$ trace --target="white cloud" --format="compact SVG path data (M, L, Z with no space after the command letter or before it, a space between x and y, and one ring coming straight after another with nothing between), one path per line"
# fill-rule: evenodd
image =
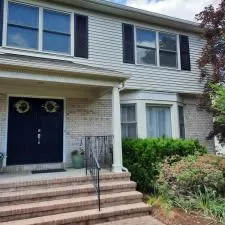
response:
M194 20L196 14L203 10L205 6L209 6L207 5L212 4L216 6L222 1L220 0L149 0L127 0L127 5L129 6L154 12L179 18L190 20Z

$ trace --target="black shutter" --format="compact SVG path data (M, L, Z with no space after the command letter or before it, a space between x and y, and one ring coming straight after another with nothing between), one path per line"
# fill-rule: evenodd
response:
M135 62L134 44L134 26L129 24L124 24L122 25L123 35L123 62L126 63L134 64Z
M74 32L74 37L75 41L74 45L75 51L74 49L74 54L76 57L87 58L88 58L88 18L87 16L79 15L75 15L74 22L75 27Z
M179 116L179 120L180 134L180 138L185 139L185 130L184 115L184 110L183 106L178 106Z
M190 55L189 42L189 38L188 36L180 35L180 48L181 64L181 69L184 70L191 71Z
M3 32L3 18L4 4L4 0L0 0L0 46L2 46Z

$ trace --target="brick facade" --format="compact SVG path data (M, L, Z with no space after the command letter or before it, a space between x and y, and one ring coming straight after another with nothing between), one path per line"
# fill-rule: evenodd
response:
M184 108L184 112L185 128L186 138L192 138L197 139L201 142L200 143L206 146L210 152L214 152L215 150L214 140L206 140L206 138L211 130L212 130L213 125L213 121L212 117L209 113L204 110L200 110L198 107L198 102L197 98L185 96L184 98L183 96Z
M112 135L112 103L111 99L89 99L67 98L65 101L65 113L64 136L64 167L71 167L71 151L84 146L84 137L89 135L94 136L98 135L103 136L108 135ZM212 127L212 119L207 112L198 110L198 104L196 98L185 96L183 98L184 108L185 126L186 138L198 138L202 144L206 145L211 152L214 151L214 141L210 141L206 140L206 136L207 136ZM6 147L6 131L7 109L7 96L4 94L0 94L0 151L6 152L5 145ZM57 168L62 166L62 164L53 164L49 165L45 164L39 165L29 165L16 168L16 170L37 169Z
M71 158L70 154L74 149L78 148L82 145L84 145L84 136L94 136L98 135L101 136L112 135L112 104L111 100L104 100L100 99L96 100L80 99L70 98L66 100L66 122L65 127L66 131L65 138L65 152L64 154L65 158L66 166L70 166L71 162Z

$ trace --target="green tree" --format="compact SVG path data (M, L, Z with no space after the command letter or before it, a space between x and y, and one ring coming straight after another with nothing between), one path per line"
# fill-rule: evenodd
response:
M225 0L222 0L217 9L211 5L205 8L203 11L196 15L196 19L200 22L200 26L203 32L202 37L206 42L199 60L199 67L201 71L201 77L205 84L204 93L200 97L201 100L200 107L206 110L211 113L214 118L214 124L213 129L208 136L209 140L215 136L218 136L220 141L225 143L225 134L224 115L225 109L223 103L224 99L225 71ZM212 67L209 70L209 65Z

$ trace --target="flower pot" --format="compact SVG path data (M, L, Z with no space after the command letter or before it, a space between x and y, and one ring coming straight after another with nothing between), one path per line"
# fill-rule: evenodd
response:
M78 169L84 168L84 155L79 155L81 154L75 155L77 154L72 154L72 160L73 168Z

